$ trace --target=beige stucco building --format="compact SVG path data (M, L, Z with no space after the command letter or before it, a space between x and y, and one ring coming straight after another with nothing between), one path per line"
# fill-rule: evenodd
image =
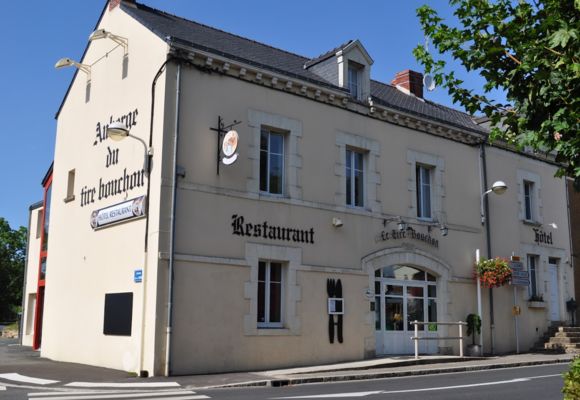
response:
M493 288L494 335L490 334L490 290L482 290L484 351L505 352L516 351L513 311L514 297L522 311L519 320L519 345L522 352L530 348L552 321L566 321L565 301L574 295L564 179L553 178L557 167L545 158L486 144L487 129L462 113L423 99L421 75L410 70L399 73L392 85L371 80L373 60L359 41L351 41L312 60L164 13L130 1L111 1L106 6L78 65L66 60L60 64L78 67L58 114L55 152L50 191L50 239L47 243L44 299L36 330L28 325L36 319L26 311L25 343L36 343L44 357L156 375L238 371L326 363L413 352L411 320L430 322L421 328L422 336L457 336L455 328L433 322L464 321L468 314L478 312L474 275L475 249L487 255L486 231L489 227L491 256L520 256L532 279L532 286ZM456 340L421 341L422 353L459 352ZM121 121L138 140L113 141L106 130ZM501 179L509 188L503 196L481 194ZM489 201L486 223L482 224L482 198ZM28 284L26 297L34 298L36 283Z

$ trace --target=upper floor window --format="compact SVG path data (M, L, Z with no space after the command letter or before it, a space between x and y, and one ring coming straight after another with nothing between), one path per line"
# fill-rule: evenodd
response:
M356 98L360 98L361 88L361 78L362 66L349 61L348 72L348 85L349 91L352 96Z
M350 206L360 207L364 207L364 155L362 152L351 149L346 149L346 204Z
M519 219L527 223L536 225L543 223L543 209L541 196L542 190L540 175L534 172L523 170L517 170L518 193L519 213Z
M432 189L432 167L416 164L416 185L417 207L417 218L432 219L432 213L431 197Z
M534 221L534 214L533 210L534 204L534 182L524 180L523 184L524 190L524 214L525 220L530 221Z
M259 261L258 280L258 302L257 319L258 327L273 328L282 328L282 321L283 277L282 264L278 262Z
M275 194L283 194L284 176L284 135L281 133L277 133L266 129L262 129L260 139L260 191Z

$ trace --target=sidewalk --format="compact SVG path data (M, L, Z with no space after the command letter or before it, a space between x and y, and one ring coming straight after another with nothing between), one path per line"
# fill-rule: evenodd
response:
M141 383L148 382L176 382L184 388L192 389L261 386L279 386L339 381L373 379L417 375L472 371L491 369L559 363L568 363L574 356L570 354L549 354L537 353L515 354L481 358L463 358L452 356L422 356L418 361L412 356L402 356L379 358L370 360L306 367L265 371L184 376L158 377L143 379L126 372L71 363L57 362L39 357L38 353L27 347L18 346L16 340L0 338L0 380L2 374L16 373L36 378L54 380L64 383L73 382Z
M175 377L184 386L198 389L253 386L280 386L315 383L373 379L407 376L472 371L570 362L574 356L569 354L551 354L528 353L519 355L513 354L493 357L475 358L448 356L422 356L418 361L412 356L402 356L318 366L247 373L185 376Z

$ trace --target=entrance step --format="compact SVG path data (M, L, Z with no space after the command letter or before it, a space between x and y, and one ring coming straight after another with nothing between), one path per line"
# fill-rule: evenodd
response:
M554 324L552 324L548 329L546 333L543 337L531 350L533 351L548 352L567 353L580 354L580 327L563 326Z

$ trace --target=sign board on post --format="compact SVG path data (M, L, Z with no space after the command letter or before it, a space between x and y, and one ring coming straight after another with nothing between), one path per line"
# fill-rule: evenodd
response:
M529 278L529 272L524 269L523 263L518 261L510 261L509 264L512 271L511 286L529 286L530 283Z

